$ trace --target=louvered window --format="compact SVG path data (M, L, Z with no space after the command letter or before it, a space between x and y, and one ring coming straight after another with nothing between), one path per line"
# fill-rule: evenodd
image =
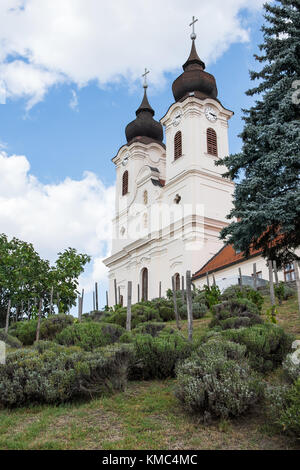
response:
M123 196L127 194L128 192L128 171L125 171L123 175L122 182L122 194Z
M218 156L217 136L217 135L214 129L210 128L208 129L207 130L207 153L211 155Z
M174 158L175 160L181 157L182 155L182 135L180 131L179 131L175 134L174 141Z

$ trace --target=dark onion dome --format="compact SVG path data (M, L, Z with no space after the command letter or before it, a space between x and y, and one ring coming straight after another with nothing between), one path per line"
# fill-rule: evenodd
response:
M163 128L160 122L153 119L155 113L149 103L146 90L148 86L144 86L144 96L142 102L140 106L136 112L136 119L128 124L125 131L127 141L130 145L134 141L139 141L146 144L155 141L161 144L163 140Z
M189 96L190 93L194 92L196 97L203 99L208 98L217 99L218 92L214 76L204 71L205 69L205 64L198 56L195 45L195 39L192 39L192 46L190 56L183 66L184 71L174 82L172 86L173 95L176 101L182 101Z

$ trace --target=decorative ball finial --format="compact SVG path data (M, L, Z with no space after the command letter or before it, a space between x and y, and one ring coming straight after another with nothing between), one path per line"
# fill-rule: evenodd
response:
M190 37L191 37L191 40L195 40L197 36L195 32L195 23L199 20L193 16L192 23L191 22L189 26L192 26L193 30Z

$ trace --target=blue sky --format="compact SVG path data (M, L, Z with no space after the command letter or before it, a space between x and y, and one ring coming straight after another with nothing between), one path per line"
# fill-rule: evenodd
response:
M138 41L143 43L139 54L125 52L137 41L129 26L119 41L114 36L114 24L109 27L105 42L83 44L85 55L91 54L90 63L80 56L74 59L75 66L69 56L73 49L64 51L66 59L53 54L54 60L47 55L46 39L37 32L36 37L45 45L44 50L35 51L34 45L22 49L22 34L26 35L26 26L17 39L10 35L11 50L1 51L6 32L0 34L0 53L2 81L6 87L4 103L0 105L0 144L4 153L1 177L7 178L7 184L0 194L0 231L34 242L43 255L52 258L53 253L71 245L81 250L89 250L97 262L88 269L86 280L82 283L88 288L98 277L105 288L105 272L100 265L100 258L106 254L106 238L100 234L99 215L106 200L112 205L115 173L111 159L125 142L125 126L133 119L142 97L142 80L138 78L146 66L153 70L149 77L149 100L156 113L156 119L162 117L173 101L171 87L174 80L181 72L181 66L187 59L191 45L187 17L176 16L176 31L168 21L169 9L163 11L166 32L160 37L171 63L161 55L156 59L152 47L151 30L145 38L139 36ZM244 8L246 1L230 0L228 5L217 0L212 0L212 5L220 18L210 32L206 24L209 19L197 23L198 38L196 42L198 53L207 63L207 70L216 77L221 103L235 113L230 123L229 136L231 153L240 151L241 143L237 136L242 129L241 108L250 106L251 101L244 93L251 85L248 71L256 66L253 56L262 40L260 29L263 20L261 6L262 2L257 1L250 10ZM61 233L48 239L40 228L38 212L34 205L32 194L40 194L45 198L45 207L51 217L57 212L60 224L53 223L53 231ZM76 223L72 232L64 228L64 212L60 213L60 207L72 195L74 220L81 224L91 225L90 232L81 231L76 237ZM8 6L31 6L31 16L24 17L22 24L35 23L34 10L36 0L5 0L6 13ZM225 30L218 33L218 21L222 24L222 14L225 22L233 21L237 30L236 37ZM18 198L22 199L22 190L29 201L22 211L30 211L24 222L17 209ZM8 65L12 62L32 67L17 72ZM138 18L129 15L126 22L133 28L140 23ZM10 192L14 178L21 183L17 194ZM101 63L96 70L92 62L97 60L106 64L102 75ZM90 202L91 211L87 214L82 214L86 209L88 202L80 200L80 195ZM38 81L34 74L38 67L43 76L43 82ZM96 236L92 235L93 217L98 228ZM82 26L76 21L71 29L73 34ZM130 60L128 67L123 57L127 53ZM85 3L81 0L75 0L77 8ZM190 11L198 3L190 0ZM55 192L55 203L47 203ZM88 296L86 308L90 307L92 297ZM84 72L80 67L80 58L84 63ZM44 1L55 6L56 0ZM109 53L111 39L115 44ZM92 9L94 0L87 0ZM225 10L232 7L232 16ZM1 212L1 201L6 210ZM75 199L72 192L74 186L76 193ZM31 203L32 205L32 221L30 218ZM7 207L11 208L9 218ZM97 235L100 243L97 249Z

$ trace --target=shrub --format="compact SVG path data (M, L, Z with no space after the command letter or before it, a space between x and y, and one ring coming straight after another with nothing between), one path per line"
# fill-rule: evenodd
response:
M155 337L164 329L166 325L162 323L148 322L142 324L133 330L133 334L149 334L153 337Z
M210 325L211 327L220 326L223 330L228 329L246 327L256 324L264 323L259 314L260 313L258 307L254 303L249 300L245 298L236 298L221 302L220 304L214 305L212 309L213 315L213 319Z
M193 314L193 318L196 319L203 318L206 314L208 310L208 309L205 303L201 303L193 302L192 304ZM187 308L186 304L180 306L179 311L181 318L186 319L187 317Z
M192 346L181 334L173 330L165 332L163 330L158 336L154 337L150 335L144 335L136 334L134 341L134 358L130 368L130 379L146 379L156 378L161 379L174 376L176 363L180 360L184 359L190 355Z
M90 352L74 352L64 348L60 351L47 350L40 354L35 350L23 350L8 355L6 365L0 365L0 403L6 407L19 406L31 403L62 403L78 397L83 397L108 391L119 390L125 388L128 364L132 353L127 345L109 347L100 351Z
M47 318L42 320L40 330L40 339L50 340L54 339L57 334L70 325L72 325L74 321L73 317L69 315L60 314L58 315L52 315Z
M209 308L211 308L220 301L221 297L221 293L219 287L215 285L209 287L205 285L204 287L206 303Z
M295 296L295 292L294 289L293 289L285 283L281 281L278 286L274 285L275 294L279 301L281 302L284 300L289 300L287 299Z
M200 347L198 351L191 357L177 367L177 382L176 395L188 412L192 413L199 412L205 421L212 417L225 418L238 416L244 413L253 405L257 402L261 395L262 387L256 375L251 369L249 365L244 359L245 349L229 342L217 341L210 341ZM233 357L239 360L232 360Z
M9 347L17 349L22 347L22 343L15 337L8 334L6 334L4 330L0 330L0 341L2 341Z
M264 300L263 296L260 293L249 286L245 286L236 285L232 286L231 286L224 290L222 297L223 300L229 300L239 298L243 298L247 299L256 305L259 311L261 311Z
M175 314L174 310L173 301L171 300L166 299L162 298L156 298L158 299L154 299L151 301L151 305L158 313L160 318L165 322L174 320L175 318Z
M34 343L36 339L36 335L37 327L38 320L34 319L31 320L18 322L12 326L9 330L13 336L17 337L25 347L33 344Z
M87 322L82 323L76 323L66 328L56 335L56 341L60 344L68 346L73 346L71 345L80 346L83 350L91 351L99 347L117 342L120 337L124 333L124 329L118 325L108 324L110 323Z
M291 387L283 386L269 387L266 392L267 414L272 423L279 432L283 432L299 439L300 437L300 378Z
M286 355L290 350L292 343L292 337L281 328L276 325L270 324L264 324L262 325L255 325L249 328L244 328L236 330L227 330L222 332L222 335L229 340L245 345L247 349L246 355L248 358L252 367L258 371L265 372L273 369L281 364Z

